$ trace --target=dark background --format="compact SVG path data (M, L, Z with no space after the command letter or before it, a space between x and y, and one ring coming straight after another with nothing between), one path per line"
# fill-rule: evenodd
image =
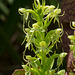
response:
M23 40L25 35L24 34L22 30L22 16L20 16L18 12L18 8L22 7L25 8L32 8L32 6L33 0L0 0L0 75L11 75L15 69L19 69L23 68L21 66L22 62L24 63L23 59L22 58L22 54L24 50L25 45L26 44L22 45L21 44ZM46 0L46 4L48 5L52 4L56 6L56 8L59 2L60 6L61 8L61 0ZM51 25L51 29L53 29L57 28L57 25L53 26L55 25ZM31 52L27 50L28 55L29 53L30 55L30 52L33 57L33 52Z

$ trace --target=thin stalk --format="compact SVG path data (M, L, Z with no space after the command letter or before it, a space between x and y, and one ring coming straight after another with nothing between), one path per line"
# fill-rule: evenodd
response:
M46 55L44 51L44 49L42 49L42 61L43 71L43 75L45 75L45 69L44 71L45 63L45 59Z

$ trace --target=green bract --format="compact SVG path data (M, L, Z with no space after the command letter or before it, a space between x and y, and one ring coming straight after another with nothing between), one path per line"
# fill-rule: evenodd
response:
M40 44L41 47L45 47L46 46L46 42L45 41L41 41Z
M42 0L42 5L41 2L38 0L34 0L33 9L29 9L21 8L20 7L19 12L22 16L23 14L23 31L25 34L25 38L22 44L25 42L26 42L25 47L25 51L23 53L23 59L28 63L24 65L21 66L23 67L25 71L25 75L31 75L31 72L34 75L64 75L65 73L65 71L64 70L60 70L59 72L59 68L63 61L63 58L68 54L66 53L56 54L56 52L53 53L52 49L57 42L61 42L59 41L62 35L63 31L61 28L55 29L56 30L51 30L47 32L48 27L51 23L53 19L55 23L55 21L57 21L59 25L59 14L61 13L61 9L60 9L57 7L56 9L54 5L45 5L45 0ZM35 54L35 56L33 57L29 56L31 55L26 55L25 54L26 49L33 50ZM34 22L36 23L34 23L30 26L29 27L29 23L31 21L28 20L28 18L29 14L31 14L31 18L36 21ZM57 64L56 68L53 68L54 64L54 62L57 57ZM28 23L28 25L28 26L26 29L25 24ZM52 51L53 55L50 54ZM46 56L48 55L49 57ZM25 57L25 56L26 56L26 60Z
M62 30L63 29L59 28L57 29L56 30L56 34L58 34L62 32Z
M26 9L24 8L20 8L19 11L20 12L24 14L26 11Z
M64 75L65 71L66 70L62 70L57 73L60 75Z
M29 55L28 56L27 54L26 59L31 60L32 57Z
M67 37L71 40L75 40L75 36L73 35L71 35Z
M39 28L39 25L36 23L31 26L36 30Z
M55 9L54 12L56 15L60 14L61 13L61 9Z

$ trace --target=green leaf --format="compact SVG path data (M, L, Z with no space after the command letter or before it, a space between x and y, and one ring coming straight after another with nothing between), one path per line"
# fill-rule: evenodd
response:
M45 0L42 0L42 6L45 6Z
M70 39L71 40L75 40L75 35L71 35L67 37Z
M69 45L71 50L75 50L75 45Z
M33 75L42 75L42 74L39 70L38 68L38 70L34 68L31 68L31 71Z
M53 55L49 57L45 64L45 71L49 69L52 69L54 63L54 59L58 57L60 55L58 54L53 54Z
M67 54L68 53L64 52L60 54L59 57L64 58Z
M26 65L22 65L23 69L27 71L29 70L29 67Z
M64 75L65 74L65 70L61 70L57 73L60 75Z
M36 0L38 5L38 10L40 7L40 1L38 0Z
M55 70L50 70L49 74L50 72L50 75L55 75Z
M56 73L55 73L54 75L60 75Z
M36 64L37 64L39 69L43 68L41 67L41 63L39 59L37 61L36 59Z
M31 72L30 71L26 71L25 74L26 75L31 75Z
M26 11L32 14L32 15L36 21L39 21L39 16L36 12L31 9L27 9Z
M48 32L45 38L46 43L48 44L51 37L53 37L54 33L54 30L52 30Z
M25 12L26 14L26 9L24 8L19 8L18 10L20 15L24 14Z
M68 54L64 52L60 54L57 60L57 66L60 66L62 64L63 60L63 58Z
M48 14L56 7L52 5L50 6L46 6L46 8L44 12L44 15Z
M57 65L58 67L62 64L63 60L64 59L59 57L57 60Z
M32 67L37 69L38 68L38 64L37 66L36 62L32 62L30 63Z
M44 20L44 24L43 28L46 29L47 29L47 28L50 24L51 23L53 18L52 17L49 22L49 19L50 18L46 18L45 22Z
M28 42L25 47L28 48L26 47L30 47L30 44L32 44Z
M33 38L32 41L33 42L35 46L39 46L40 40L35 38Z
M25 20L27 21L28 19L29 13L27 12L25 12L24 15Z

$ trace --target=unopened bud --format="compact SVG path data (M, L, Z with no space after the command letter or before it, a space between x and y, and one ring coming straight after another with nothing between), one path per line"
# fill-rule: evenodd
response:
M45 41L41 41L40 44L41 47L45 47L46 46L46 42Z
M32 57L29 55L28 56L27 54L26 59L31 60Z
M30 29L29 28L25 28L25 30L28 34L30 31Z
M70 39L71 40L75 40L75 35L71 35L67 37Z
M39 28L39 25L36 23L31 26L35 29L35 30Z
M19 12L24 13L26 12L26 9L24 8L19 8Z
M57 28L59 29L56 29L55 33L58 34L63 30L61 28Z
M64 52L60 54L60 58L61 56L62 58L66 56L68 54Z
M55 14L60 14L61 13L61 9L56 9L54 10Z

